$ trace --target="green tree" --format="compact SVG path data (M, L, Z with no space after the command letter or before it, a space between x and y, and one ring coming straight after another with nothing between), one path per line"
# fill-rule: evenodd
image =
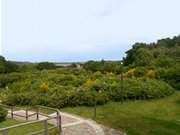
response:
M17 71L18 67L17 65L12 62L8 61L7 62L3 56L0 56L0 73L8 73Z
M141 49L138 49L135 56L134 55L135 59L134 57L134 62L133 63L137 66L146 66L151 64L151 61L153 57L151 52L147 49L143 48L139 48Z
M132 48L133 49L131 49L126 52L126 56L123 61L123 62L125 66L133 64L136 56L136 54L138 50L138 49L143 48L145 48L147 45L144 43L135 43Z

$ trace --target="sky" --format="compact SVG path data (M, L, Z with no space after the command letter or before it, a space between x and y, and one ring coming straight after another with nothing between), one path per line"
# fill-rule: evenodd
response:
M0 38L1 42L0 53L9 60L24 61L31 61L35 62L44 61L65 62L76 61L99 60L103 59L108 60L120 60L124 56L126 51L136 42L153 42L160 38L171 37L180 34L180 0L0 0L1 4L0 29L1 33Z

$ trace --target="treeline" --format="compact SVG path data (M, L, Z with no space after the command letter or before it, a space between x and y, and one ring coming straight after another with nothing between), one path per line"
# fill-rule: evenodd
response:
M157 67L168 68L172 66L179 65L180 63L180 36L179 36L172 38L168 38L162 39L157 41L157 43L152 43L148 44L144 43L135 43L132 48L126 52L127 56L125 57L123 61L125 66L130 66L130 65L135 67L138 66L144 66Z
M56 69L57 67L54 63L48 62L32 63L23 63L25 64L21 63L20 64L17 62L8 61L2 56L0 56L0 74L3 74L15 72L23 72L27 71L40 70L45 70Z
M100 61L90 61L86 62L83 66L86 70L89 70L95 72L99 71L103 73L110 72L116 73L118 74L122 72L123 72L123 65L122 61L106 61L102 60Z
M18 67L17 65L11 62L6 60L3 56L0 56L0 73L9 73L17 71Z
M96 71L105 72L121 73L122 72L125 77L148 77L156 79L160 79L167 82L172 86L177 89L180 89L180 36L176 36L172 38L167 38L159 40L155 43L145 44L147 43L135 43L132 47L132 49L128 50L126 53L126 57L121 61L90 61L84 64L84 68L91 71L96 72Z

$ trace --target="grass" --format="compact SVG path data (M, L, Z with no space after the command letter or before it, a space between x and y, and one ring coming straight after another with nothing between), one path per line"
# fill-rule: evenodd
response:
M101 123L102 124L125 132L129 135L179 135L180 133L180 122L177 121L180 120L180 92L176 92L176 93L168 97L161 99L157 100L141 101L120 103L116 102L112 102L107 104L103 106L98 106L97 109L97 122ZM72 113L83 116L83 117L92 118L93 113L93 109L89 107L76 107L72 108L66 108L62 110L68 112Z
M44 123L40 122L42 123L37 123L24 126L12 129L8 131L8 135L22 135L30 133L35 131L39 131L43 129L44 125ZM4 128L10 126L11 126L22 123L22 121L18 121L13 119L8 119L5 121L0 123L0 128ZM48 125L48 127L50 127L53 125ZM56 135L55 130L53 130L53 131ZM2 134L0 131L0 135Z
M16 120L11 119L7 119L7 120L0 123L0 128L4 128L10 126L12 126L16 124L18 124L22 123Z

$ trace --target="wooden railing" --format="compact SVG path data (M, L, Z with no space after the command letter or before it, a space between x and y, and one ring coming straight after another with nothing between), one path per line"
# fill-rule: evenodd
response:
M12 119L16 116L20 117L24 117L27 120L29 120L30 117L35 116L36 116L36 121L32 121L23 123L8 127L4 128L0 128L0 133L3 135L9 135L8 132L8 131L12 129L16 129L16 128L25 126L39 123L43 123L43 125L44 125L42 130L29 133L26 135L36 135L40 134L40 133L45 135L49 135L49 131L53 129L57 129L57 133L58 135L62 135L62 125L60 111L57 109L49 107L37 105L33 107L30 108L30 107L23 109L20 107L11 106L3 105L0 104L0 106L1 106L7 110L8 110L8 113ZM56 113L56 115L54 116L49 116L48 114L40 112L40 109L44 109L52 111ZM56 122L57 123L52 125L54 126L48 128L48 124L50 120L55 120ZM18 110L25 110L25 115L17 114L18 113L14 112ZM39 116L41 115L47 117L46 119L40 120L39 121ZM35 113L32 113L32 109L33 111ZM31 114L28 113L31 112Z

